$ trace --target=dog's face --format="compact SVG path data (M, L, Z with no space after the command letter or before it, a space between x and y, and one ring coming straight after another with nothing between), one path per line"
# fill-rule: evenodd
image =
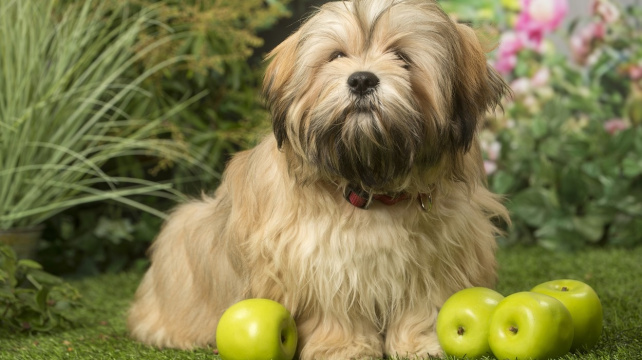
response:
M325 178L350 183L372 191L389 191L410 176L443 161L444 156L452 157L452 164L470 148L480 119L488 108L497 104L506 89L506 85L498 74L487 67L485 55L473 31L466 26L454 23L433 0L355 0L327 3L298 30L270 54L272 61L267 70L264 86L264 94L273 116L273 127L278 143L297 165Z

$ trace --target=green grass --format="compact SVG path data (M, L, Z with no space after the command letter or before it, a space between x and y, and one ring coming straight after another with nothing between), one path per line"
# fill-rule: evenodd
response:
M586 250L575 254L553 253L537 248L502 249L499 253L500 270L498 290L505 295L529 289L540 282L561 278L574 278L590 283L601 297L604 309L604 333L597 347L589 353L569 355L563 359L586 359L591 360L614 359L642 359L642 248L631 250L618 249L600 250ZM159 350L142 345L130 340L125 327L125 314L141 276L137 273L125 273L116 275L106 275L82 280L74 284L82 291L89 307L84 314L84 325L75 329L47 334L33 335L25 333L12 333L0 329L0 359L216 359L212 349L201 349L193 351Z

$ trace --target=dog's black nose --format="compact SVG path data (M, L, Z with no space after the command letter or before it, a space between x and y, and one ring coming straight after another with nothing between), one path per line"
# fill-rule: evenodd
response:
M361 72L356 72L350 75L347 82L349 87L352 92L358 95L363 95L376 87L379 83L379 79L374 73L365 71L359 71Z

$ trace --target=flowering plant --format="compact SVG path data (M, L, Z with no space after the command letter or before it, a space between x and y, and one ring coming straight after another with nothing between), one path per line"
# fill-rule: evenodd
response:
M496 69L502 74L507 75L514 70L518 59L518 54L524 50L529 50L541 53L545 52L544 45L544 38L546 34L557 29L568 12L568 5L567 0L522 0L521 10L518 14L514 24L514 28L503 33L498 51L497 61L495 64Z
M640 22L642 11L634 6L622 8L607 0L594 0L585 4L592 10L590 18L571 21L566 35L567 53L552 44L547 37L554 32L560 33L562 22L568 14L567 0L521 0L518 5L515 1L503 1L506 18L512 19L502 34L493 64L510 82L514 95L504 101L504 111L491 116L481 137L490 187L509 196L508 206L513 218L513 226L504 242L533 242L552 249L571 249L591 244L635 245L641 242L639 235L642 231L642 133L642 29Z

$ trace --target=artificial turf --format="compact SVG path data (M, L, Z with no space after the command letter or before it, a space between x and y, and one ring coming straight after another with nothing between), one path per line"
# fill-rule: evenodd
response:
M563 278L571 278L581 280L591 285L601 298L604 310L604 332L596 348L585 354L570 354L562 359L577 359L600 360L606 359L629 360L642 359L642 247L635 249L589 249L574 253L555 253L539 248L511 248L499 250L498 257L500 266L497 290L505 295L526 290L544 281ZM200 349L192 351L159 350L134 342L128 338L125 322L126 311L141 277L141 273L122 273L114 275L104 275L78 281L74 283L81 291L88 305L83 314L83 324L74 329L45 334L13 333L0 328L0 359L218 359L212 348Z

